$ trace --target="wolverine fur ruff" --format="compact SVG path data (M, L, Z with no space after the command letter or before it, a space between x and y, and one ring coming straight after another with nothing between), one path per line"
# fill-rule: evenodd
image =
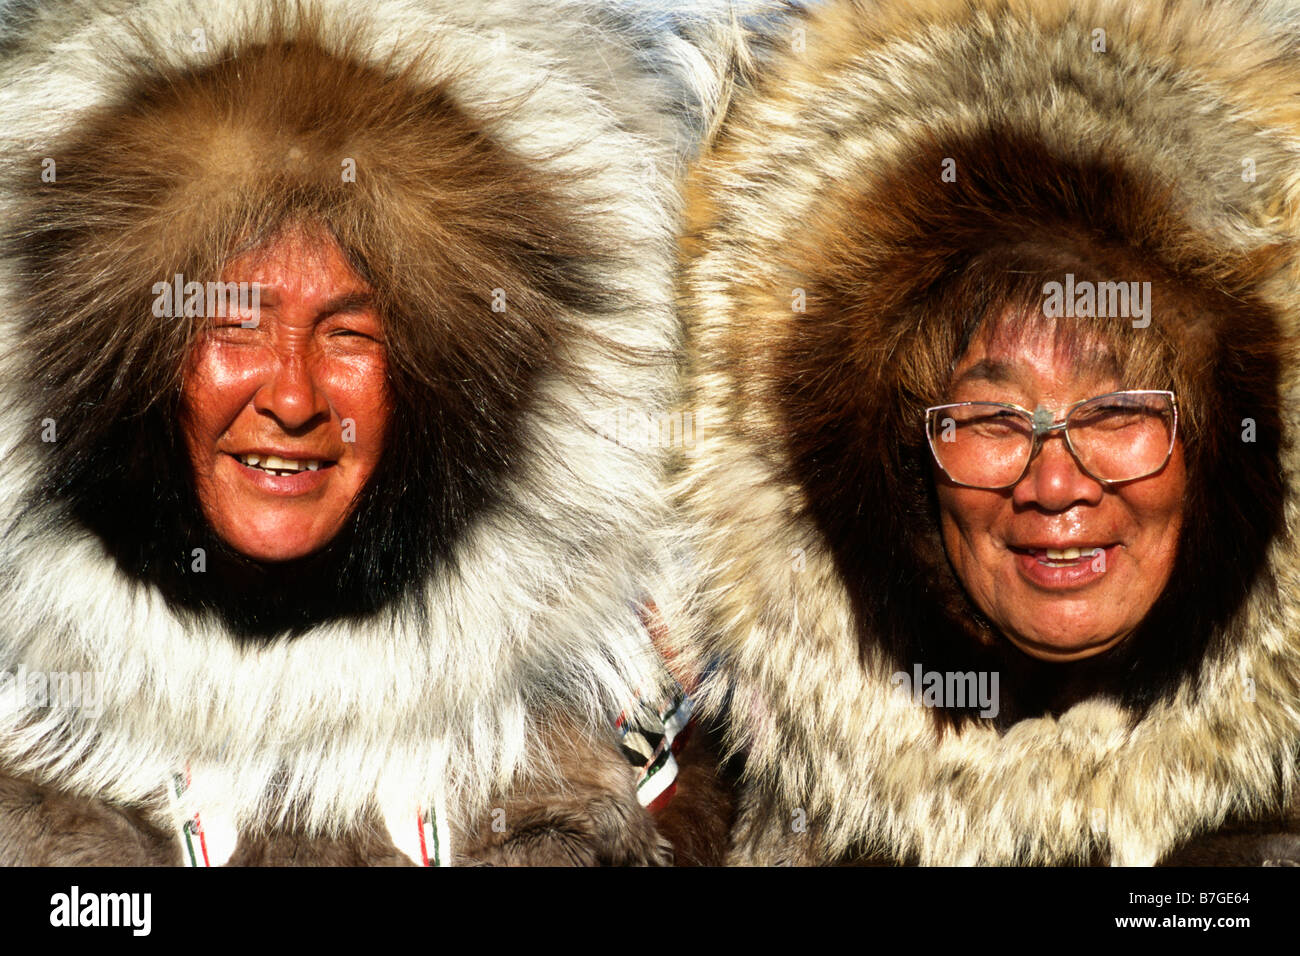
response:
M875 3L846 0L819 5L769 33L689 185L682 289L697 440L678 487L700 585L693 606L677 610L678 658L707 673L706 706L727 718L730 749L746 758L732 860L743 863L829 862L865 856L926 864L1156 863L1186 841L1232 821L1281 821L1296 799L1300 720L1300 371L1293 352L1300 325L1300 35L1284 6L1246 3L975 0ZM1148 677L1000 727L979 719L938 728L932 714L896 692L890 676L975 639L973 607L947 563L919 476L928 462L921 425L937 371L916 358L919 336L953 336L954 321L925 311L937 288L978 255L1006 264L1006 245L1031 240L1117 260L1156 282L1152 328L1170 344L1200 436L1189 452L1189 518L1170 585L1152 613L1150 652L1169 650L1171 662L1139 661ZM1259 441L1242 443L1243 418L1258 423ZM955 159L955 182L941 179L945 159ZM1095 30L1105 30L1105 52L1094 52Z

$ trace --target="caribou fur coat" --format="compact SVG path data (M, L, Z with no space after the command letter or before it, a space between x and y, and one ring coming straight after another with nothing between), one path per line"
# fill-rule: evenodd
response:
M670 14L622 3L425 0L75 1L8 5L0 51L0 620L0 864L174 864L183 861L178 826L199 812L213 863L401 863L421 859L420 838L438 839L441 862L665 862L671 854L633 793L633 771L615 745L614 718L640 694L653 697L663 678L637 604L663 588L649 536L662 519L661 449L622 437L621 424L660 416L671 397L677 336L671 294L679 178L706 92L697 50L674 32ZM285 569L224 557L197 509L176 432L177 375L198 323L153 314L154 284L179 273L215 280L232 243L298 217L325 224L383 300L396 408L385 460L328 551Z

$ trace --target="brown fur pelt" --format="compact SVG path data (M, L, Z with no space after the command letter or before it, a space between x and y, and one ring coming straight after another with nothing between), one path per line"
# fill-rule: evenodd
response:
M0 775L0 866L138 866L179 865L181 848L174 833L150 821L142 809L114 806L94 798L74 796L26 778Z
M710 722L704 721L690 727L688 735L677 755L678 774L673 795L665 807L655 813L655 825L671 844L674 850L673 865L684 867L725 865L731 829L736 816L736 768L723 758L722 730Z
M536 773L493 803L476 826L454 839L455 865L546 865L550 866L663 865L673 862L673 845L638 804L632 789L633 770L619 751L607 743L581 739L571 722L557 717L544 739L552 762L548 772ZM173 866L181 862L181 844L164 807L163 796L134 807L116 806L100 799L74 796L28 778L0 776L0 866ZM297 822L242 833L225 866L410 866L413 861L396 847L383 819L369 812L339 832L318 832Z
M668 611L680 661L706 672L705 704L726 718L729 750L745 759L733 862L1154 863L1231 821L1267 822L1297 800L1300 587L1295 576L1300 374L1300 191L1293 170L1300 139L1300 36L1267 4L1188 1L1148 7L1108 1L841 2L816 5L766 39L690 183L680 299L687 323L690 370L685 407L696 417L698 442L683 458L679 497L692 543L697 600ZM940 402L950 360L997 290L1027 288L1070 270L1082 278L1151 281L1155 307L1132 373L1177 389L1184 420L1189 492L1176 566L1166 591L1123 651L1088 666L1040 667L1006 645L969 600L949 565L937 530L922 410ZM890 675L918 664L935 671L1000 671L1004 683L998 719L921 708L896 693Z
M557 719L548 734L547 749L556 762L556 772L525 784L511 795L512 799L491 810L464 842L464 861L488 865L515 866L523 865L586 866L667 865L674 861L674 846L632 795L633 769L622 755L612 748L600 748L581 738L579 729Z

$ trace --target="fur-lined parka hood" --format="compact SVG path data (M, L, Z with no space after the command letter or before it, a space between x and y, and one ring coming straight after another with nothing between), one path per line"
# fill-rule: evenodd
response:
M1300 315L1300 34L1283 4L1010 0L819 4L766 31L712 147L690 182L682 286L697 437L679 488L700 577L697 623L675 628L696 669L711 672L706 702L726 714L732 747L745 755L746 812L734 840L737 861L832 860L864 854L929 864L1078 862L1153 863L1190 838L1233 820L1278 817L1294 799L1300 731L1299 372L1293 351ZM1168 358L1160 373L1178 384L1190 490L1170 583L1121 653L1066 680L995 640L948 563L937 527L923 409L942 402L940 353L953 358L994 277L1063 275L1078 263L1078 277L1139 279L1153 289L1148 333ZM1002 674L1001 718L939 719L898 686L915 669Z
M241 828L293 811L298 824L335 830L378 808L450 805L459 824L521 772L542 771L555 753L538 744L539 726L560 713L577 734L597 733L639 692L651 694L661 678L635 606L660 585L644 536L660 522L659 449L619 438L620 420L658 417L669 399L676 334L671 299L676 180L697 129L696 51L673 33L669 17L619 4L383 0L375 3L151 0L142 4L106 0L11 9L0 83L0 206L6 247L0 264L2 589L7 610L0 632L0 669L7 674L93 674L101 698L94 707L37 706L21 692L0 697L0 764L69 791L130 805L154 799L176 770L191 768L196 802L219 808ZM298 217L324 224L385 301L396 401L391 452L333 554L292 574L253 572L235 583L196 579L215 544L195 522L174 439L175 377L198 324L156 315L154 283L178 273L211 281L234 245Z

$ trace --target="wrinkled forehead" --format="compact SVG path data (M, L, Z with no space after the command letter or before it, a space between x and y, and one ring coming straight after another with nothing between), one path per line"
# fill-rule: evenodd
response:
M259 272L289 267L298 272L333 271L356 273L357 269L331 229L321 221L289 219L255 235L247 235L234 244L222 265L222 275L238 273L246 277Z
M1027 386L1042 382L1095 386L1103 389L1120 387L1124 377L1122 364L1114 345L1096 324L1091 325L1020 311L1011 311L981 323L971 331L964 349L953 363L950 378L950 389L974 381L1013 386Z

